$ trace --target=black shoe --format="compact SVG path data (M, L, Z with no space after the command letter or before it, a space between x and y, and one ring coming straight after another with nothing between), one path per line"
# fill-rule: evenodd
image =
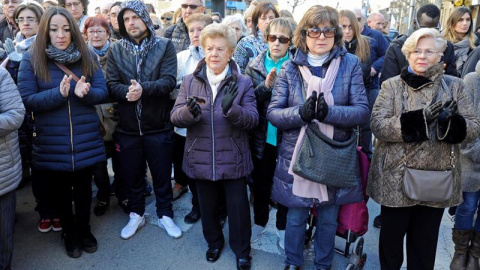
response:
M97 241L96 239L91 232L87 232L89 233L85 233L82 238L82 250L88 253L93 253L97 251Z
M209 248L206 253L206 257L207 261L208 262L212 263L217 261L221 254L223 248L223 244L220 248Z
M64 239L66 252L69 257L74 258L79 258L82 254L81 244L78 238L73 236L74 235L68 235L64 233L63 235L62 233L62 238Z
M119 205L126 214L130 214L130 211L128 207L128 199L121 201L118 202Z
M375 217L373 222L373 226L377 228L381 228L381 214Z
M197 207L193 207L190 213L185 216L184 221L185 223L189 224L193 224L197 222L200 218L201 216L200 212Z
M249 256L248 258L244 258L240 259L237 258L237 270L250 270L251 268L251 257Z
M100 216L104 215L108 208L109 204L108 202L99 201L95 207L94 208L94 212L95 216Z
M284 269L285 270L300 270L300 267L299 266L291 265L286 265Z

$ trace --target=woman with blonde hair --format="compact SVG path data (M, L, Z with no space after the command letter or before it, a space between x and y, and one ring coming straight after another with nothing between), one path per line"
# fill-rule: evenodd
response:
M460 155L459 144L463 142L469 142L478 137L480 130L480 123L472 107L472 101L464 91L464 85L461 79L444 74L443 65L440 61L447 44L438 31L431 28L423 28L414 32L404 43L402 51L408 62L408 67L403 68L401 74L385 81L372 111L371 128L378 141L370 167L367 193L373 200L381 205L382 223L379 239L379 254L381 269L400 269L404 260L404 239L406 238L407 269L434 269L440 223L445 209L460 204L462 200L462 183L459 166L455 166L455 159ZM414 185L422 181L415 176L420 172L429 183Z
M452 12L447 20L447 24L444 33L444 38L449 41L454 45L454 50L457 69L460 75L462 74L463 66L467 59L469 54L475 47L475 43L477 38L473 30L473 24L472 11L467 7L462 6L457 8Z

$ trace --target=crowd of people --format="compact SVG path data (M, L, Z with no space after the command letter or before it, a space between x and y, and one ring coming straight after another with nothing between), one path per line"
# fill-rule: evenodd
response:
M380 228L379 255L381 269L399 270L403 263L406 236L407 269L434 269L439 227L445 209L449 207L456 220L451 234L456 250L449 269L480 269L480 220L474 218L480 201L480 114L479 109L480 51L470 8L458 7L450 15L443 30L440 24L440 9L430 3L417 10L414 32L390 40L385 37L385 18L379 13L365 14L363 9L337 10L328 6L313 5L297 23L288 11L277 10L273 3L254 3L243 13L221 17L220 13L205 14L204 0L182 0L178 10L157 16L153 5L137 0L109 3L97 8L94 16L87 15L89 0L49 0L41 3L18 0L3 0L2 10L5 18L0 21L0 124L0 250L0 269L11 269L15 215L16 187L30 179L39 217L39 232L61 231L67 256L74 258L97 251L98 244L90 226L93 180L98 189L93 215L102 216L109 208L111 195L115 195L120 206L130 218L119 234L125 240L134 236L145 223L145 197L154 194L158 226L174 239L182 237L182 231L174 221L173 202L190 189L192 195L191 210L184 218L185 223L201 222L207 247L205 259L213 264L222 255L225 239L221 228L228 222L230 247L235 255L237 269L251 269L251 245L265 233L271 207L276 208L276 228L280 247L285 250L285 269L301 269L304 264L304 244L307 220L310 215L315 216L314 263L315 269L332 269L339 210L343 205L364 201L358 163L353 162L353 179L320 179L299 171L302 153L310 153L309 164L329 166L346 177L347 159L329 163L335 157L318 154L319 143L307 138L320 133L323 141L356 143L371 161L366 194L381 206L381 214L375 218L374 225ZM112 159L113 179L111 183L107 168L107 158ZM152 186L147 179L148 170L151 174Z

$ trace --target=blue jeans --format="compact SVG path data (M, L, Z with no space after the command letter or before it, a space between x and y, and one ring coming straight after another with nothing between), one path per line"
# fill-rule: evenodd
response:
M329 205L327 206L317 206L317 223L314 238L314 245L315 259L314 264L317 269L331 268L333 260L336 230L338 225L337 218L339 206L335 205ZM288 208L287 221L285 236L285 242L286 264L288 265L303 266L304 262L303 252L304 250L304 243L306 228L306 224L310 208L296 208L292 207Z
M480 195L480 190L475 192L463 192L463 199L464 199L463 203L458 206L456 210L455 219L455 228L459 230L469 230L472 228L473 220L475 213L480 207L479 201ZM475 231L480 232L480 219L477 214L477 218L475 222L474 227Z

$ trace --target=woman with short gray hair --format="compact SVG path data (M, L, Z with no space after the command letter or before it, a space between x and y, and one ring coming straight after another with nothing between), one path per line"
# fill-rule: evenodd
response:
M373 109L371 119L371 129L378 141L373 157L369 173L367 192L372 199L381 205L382 219L379 241L379 252L381 269L400 269L403 262L404 239L406 235L407 269L434 269L435 258L440 224L445 208L455 206L461 203L462 199L460 171L454 162L459 155L459 143L469 142L478 137L480 130L480 123L472 108L472 102L465 93L463 82L458 78L444 74L443 63L439 62L447 44L436 29L422 28L413 33L405 42L402 51L406 57L409 65L403 69L400 75L385 81ZM416 176L419 172L427 173L422 179L428 179L428 183L412 186L420 180ZM441 177L436 175L443 171L451 176Z
M247 28L243 19L242 15L237 13L237 14L227 16L223 19L222 24L224 24L230 26L236 33L238 43L241 39L247 35Z

